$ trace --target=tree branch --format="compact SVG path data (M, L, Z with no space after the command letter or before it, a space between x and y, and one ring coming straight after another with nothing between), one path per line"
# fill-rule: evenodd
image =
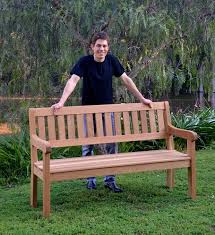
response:
M133 68L128 74L132 79L136 77L140 71L142 71L144 69L158 57L162 50L163 50L169 46L175 41L186 37L186 35L183 35L185 36L175 38L171 38L168 42L161 44L161 46L159 48L155 49L151 56L152 57L145 57L145 58L140 60Z

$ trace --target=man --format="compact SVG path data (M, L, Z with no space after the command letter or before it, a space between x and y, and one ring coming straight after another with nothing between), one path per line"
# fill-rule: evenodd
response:
M82 105L90 105L109 104L113 103L112 84L112 76L120 77L123 82L129 91L141 102L150 106L151 106L152 101L143 97L130 77L128 77L118 59L109 53L109 38L106 32L99 32L94 35L91 42L91 47L93 55L84 56L78 61L70 72L71 76L67 83L65 87L60 101L52 106L54 112L64 106L67 99L73 91L81 77L83 77L82 101ZM108 188L114 192L123 192L116 184L114 175L104 177L104 185ZM87 145L82 147L82 155L85 156L93 155L93 145ZM96 189L96 177L91 177L87 179L87 189ZM105 147L106 152L112 154L117 152L117 147L115 143L113 144L106 144ZM112 120L114 124L114 117L112 114Z

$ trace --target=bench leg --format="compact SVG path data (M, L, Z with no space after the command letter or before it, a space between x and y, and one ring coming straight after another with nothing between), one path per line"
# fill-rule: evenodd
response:
M188 140L187 143L188 153L191 157L190 167L188 169L188 192L189 196L193 199L196 199L196 177L195 160L195 144L194 140L193 142Z
M195 167L192 167L192 166L188 168L188 192L189 196L193 199L196 199L196 176Z
M47 218L50 214L50 154L43 153L43 216Z
M38 160L37 157L37 150L32 144L31 149L31 198L30 203L33 208L36 208L37 206L37 184L38 178L34 173L34 162Z
M43 216L45 217L49 217L50 213L50 182L48 182L44 181L43 184Z
M166 181L167 187L169 187L171 190L174 186L174 169L168 169L167 172L167 177Z
M38 178L32 171L31 176L31 206L34 208L38 207L37 206L37 184Z

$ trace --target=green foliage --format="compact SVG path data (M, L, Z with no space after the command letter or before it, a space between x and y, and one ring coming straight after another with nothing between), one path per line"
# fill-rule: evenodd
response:
M20 179L28 177L30 174L30 147L29 134L27 130L23 129L18 133L11 135L0 136L0 183L9 185L12 183L17 183ZM78 147L58 148L53 149L51 156L53 159L60 158L79 156L81 156L81 149L82 148ZM42 155L40 151L38 151L38 158L41 159Z
M185 113L181 112L175 113L177 114L172 114L172 118L173 124L174 125L179 128L195 131L198 134L199 138L197 142L197 147L199 148L203 148L207 146L215 147L215 110L210 108L203 108L205 109L200 109L193 112ZM183 147L185 143L178 139L177 141L178 145L182 145L182 147Z
M119 152L126 152L139 151L156 150L163 148L165 148L165 141L163 140L154 140L150 141L146 141L128 142L119 143Z
M9 184L12 182L17 182L19 178L29 176L30 166L30 155L29 140L29 136L23 131L21 131L20 134L4 136L0 136L0 178L2 179L3 183Z
M202 84L206 93L211 94L211 79L213 79L214 53L214 1L210 0L204 1L150 1L120 0L100 1L96 0L64 1L30 1L2 0L0 4L1 13L0 18L1 25L0 36L0 95L12 95L55 96L62 92L65 81L64 76L79 57L90 52L89 47L89 41L94 32L105 30L111 35L111 49L121 60L128 73L135 72L133 76L141 91L152 94L153 99L172 92L176 96L186 82L189 91L197 91ZM126 93L124 89L116 89L116 101L131 99ZM144 69L143 61L150 60L150 66ZM120 86L119 80L115 80L114 88ZM73 96L81 96L78 92Z

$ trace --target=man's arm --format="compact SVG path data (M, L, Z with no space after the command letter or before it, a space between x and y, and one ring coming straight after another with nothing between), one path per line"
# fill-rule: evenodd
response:
M74 74L73 74L67 82L62 95L59 102L51 106L51 108L55 111L59 109L64 106L64 104L70 95L73 91L77 84L80 79L80 77Z
M152 106L152 101L148 99L144 98L144 96L140 93L132 79L125 73L123 73L120 77L129 91L142 103L149 105L151 108Z

